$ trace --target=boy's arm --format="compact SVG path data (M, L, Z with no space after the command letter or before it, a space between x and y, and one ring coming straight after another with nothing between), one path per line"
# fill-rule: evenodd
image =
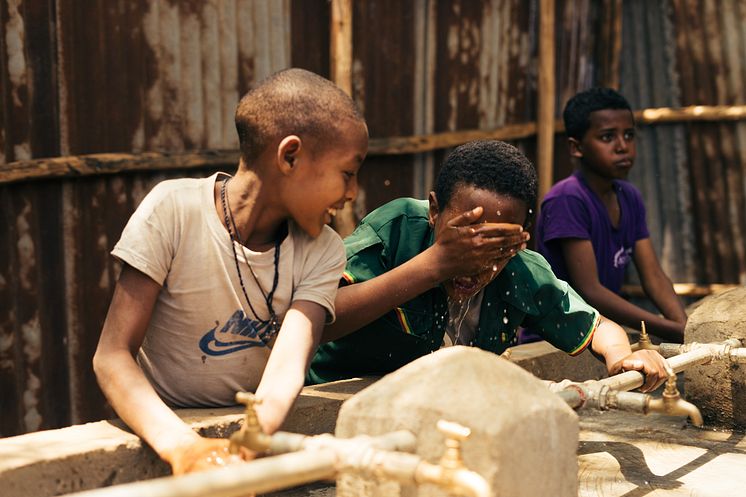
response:
M124 263L121 275L117 283L93 361L94 370L99 384L107 399L118 415L132 430L154 449L159 456L171 464L175 474L197 469L205 454L227 450L227 440L212 440L202 438L177 416L160 398L148 381L134 359L143 341L154 306L161 288L159 284L141 272Z
M339 288L335 302L336 318L334 323L325 327L323 337L324 342L338 339L363 327L391 310L449 279L459 276L478 273L488 266L511 257L524 248L529 236L519 225L506 224L496 225L471 224L482 215L482 208L478 207L450 220L449 224L453 229L448 231L431 246L408 261L372 279Z
M687 320L687 316L683 304L674 291L672 283L661 267L650 239L646 238L636 241L634 255L634 261L639 273L642 286L646 294L653 302L667 319L685 325Z
M593 352L603 358L610 376L624 371L635 370L642 372L645 376L645 382L640 391L646 392L654 390L667 379L664 359L658 352L650 350L639 350L632 353L626 332L617 324L601 316L600 321L592 339L591 346Z
M258 417L265 432L273 433L279 429L303 386L305 374L320 339L327 311L320 305L312 301L300 300L293 303L285 316L256 393L262 402L256 406Z
M631 303L602 285L599 280L593 247L590 240L569 238L560 240L561 246L571 285L587 302L614 321L636 329L640 329L640 322L645 321L648 332L669 340L681 342L683 338L683 324L649 312Z

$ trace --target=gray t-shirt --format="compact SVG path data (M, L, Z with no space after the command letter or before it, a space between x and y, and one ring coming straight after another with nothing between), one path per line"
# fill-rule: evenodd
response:
M235 404L234 395L237 390L256 391L276 337L268 333L260 322L269 316L264 297L251 274L247 259L265 292L272 288L274 273L274 248L260 254L235 244L245 288L252 305L259 315L257 320L247 304L240 285L229 235L218 217L214 201L214 187L217 175L208 178L168 180L159 184L147 195L129 221L112 252L114 256L147 275L162 286L137 360L148 379L167 404L174 406L214 406ZM302 300L314 302L325 308L330 321L334 319L334 302L339 280L345 266L345 255L341 239L331 228L325 227L316 239L310 237L289 221L288 234L281 244L277 288L271 303L281 323L292 302Z

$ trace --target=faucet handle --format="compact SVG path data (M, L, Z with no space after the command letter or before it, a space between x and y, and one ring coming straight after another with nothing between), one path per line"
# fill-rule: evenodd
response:
M465 467L462 459L461 450L461 442L465 440L470 436L471 432L469 428L454 422L443 420L439 420L437 424L437 428L446 438L445 443L446 449L440 461L440 465L445 468L456 469Z

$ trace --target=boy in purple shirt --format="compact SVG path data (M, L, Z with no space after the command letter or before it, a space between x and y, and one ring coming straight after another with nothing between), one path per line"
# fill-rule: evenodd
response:
M646 222L644 205L639 191L626 179L636 157L634 118L627 100L613 89L593 88L576 95L568 101L563 113L570 154L580 166L573 175L555 184L543 200L536 230L538 250L548 260L557 276L568 281L585 300L613 321L638 329L645 320L647 331L667 340L681 342L687 317L682 304L674 292L671 282L662 269L652 246ZM630 303L619 295L629 261L634 261L645 293L661 312L661 317Z

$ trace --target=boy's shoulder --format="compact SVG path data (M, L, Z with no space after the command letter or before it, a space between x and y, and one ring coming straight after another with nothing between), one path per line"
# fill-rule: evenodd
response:
M500 298L512 303L514 307L536 315L541 301L536 302L536 296L550 289L562 289L563 283L555 276L549 264L543 256L537 252L527 249L517 253L508 263L497 278L490 285Z
M402 197L391 201L375 209L362 220L360 224L367 224L376 231L385 225L397 219L405 218L417 221L428 220L428 211L429 205L427 200L420 200L406 197Z
M525 249L517 253L506 266L503 272L508 271L516 272L517 269L520 272L510 276L513 277L518 276L523 280L534 281L545 278L548 273L554 276L551 267L547 260L539 253L529 249Z
M202 197L199 193L207 187L205 182L214 181L214 177L208 178L180 178L164 180L154 186L143 199L138 207L138 211L150 212L160 208L164 203L168 203L172 209L177 204L186 204L193 203L197 206L201 204Z
M544 197L544 201L550 200L553 198L568 196L584 198L589 194L588 188L583 183L577 174L574 173L553 185Z

